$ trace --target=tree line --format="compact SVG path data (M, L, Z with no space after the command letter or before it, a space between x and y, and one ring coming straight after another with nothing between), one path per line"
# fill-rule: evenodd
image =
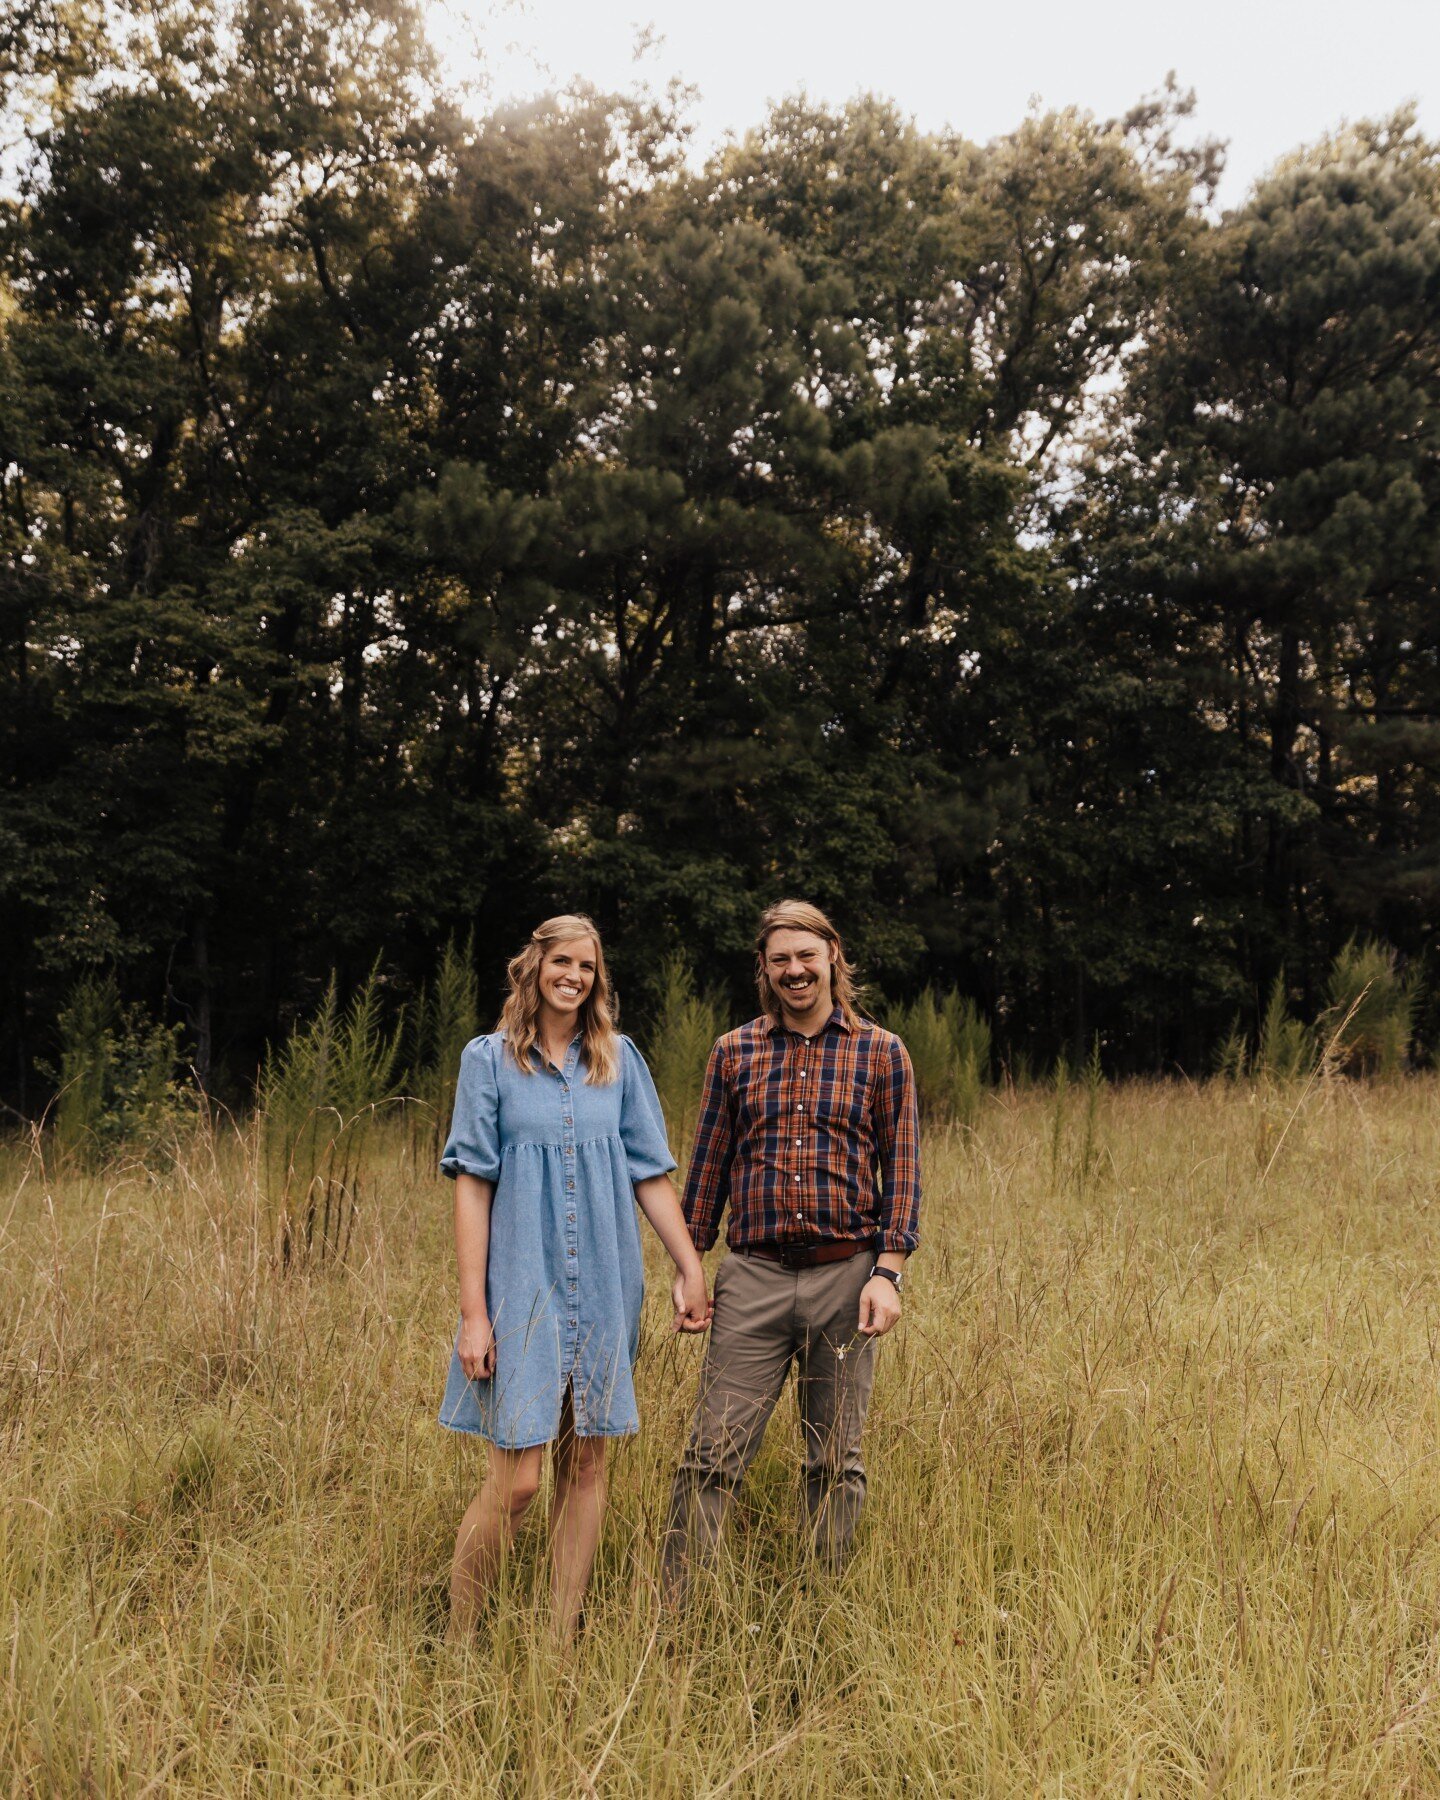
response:
M1114 1070L1200 1069L1260 1022L1276 989L1313 1017L1338 953L1355 942L1413 984L1422 1045L1440 1037L1432 945L1440 865L1440 152L1407 114L1348 127L1282 160L1234 211L1215 210L1221 150L1192 140L1189 97L1172 87L1115 120L1038 110L991 143L919 130L888 101L789 102L705 160L688 154L683 96L575 91L476 115L444 90L410 0L160 0L140 18L93 0L26 0L0 29L7 180L0 223L0 1091L23 1112L44 1101L66 998L101 976L179 1038L206 1086L242 1091L268 1040L376 965L396 998L417 992L445 939L473 942L484 995L529 923L564 907L601 920L623 992L642 1007L672 955L743 1006L751 920L762 901L796 891L835 913L877 991L893 1001L932 985L977 1002L1003 1051L1102 1056Z

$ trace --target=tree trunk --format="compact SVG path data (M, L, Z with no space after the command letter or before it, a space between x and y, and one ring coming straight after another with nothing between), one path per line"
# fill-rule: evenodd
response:
M208 931L205 919L197 914L192 931L192 947L196 985L194 1020L196 1039L194 1066L196 1078L202 1092L209 1092L212 1084L213 1060L212 981L208 950Z
M1293 757L1300 723L1299 692L1301 641L1298 633L1289 627L1281 631L1276 692L1271 718L1270 775L1277 786L1292 787L1296 785ZM1290 864L1293 834L1290 828L1274 818L1269 825L1264 884L1265 907L1276 933L1285 936L1291 884Z

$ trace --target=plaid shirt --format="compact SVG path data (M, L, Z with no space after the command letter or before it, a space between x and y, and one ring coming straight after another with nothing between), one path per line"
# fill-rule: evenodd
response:
M850 1029L837 1006L821 1031L809 1039L763 1016L719 1038L711 1051L683 1205L694 1241L702 1252L714 1244L727 1200L731 1209L727 1240L733 1249L759 1243L872 1242L876 1251L910 1252L916 1247L920 1193L917 1109L912 1065L900 1038L865 1020Z

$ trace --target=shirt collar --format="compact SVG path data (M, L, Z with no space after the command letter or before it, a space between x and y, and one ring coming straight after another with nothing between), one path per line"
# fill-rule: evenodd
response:
M832 1026L837 1026L848 1034L851 1028L845 1019L841 1008L837 1003L818 1032L813 1035L817 1037ZM799 1035L772 1014L766 1013L766 1031L772 1035L778 1031Z

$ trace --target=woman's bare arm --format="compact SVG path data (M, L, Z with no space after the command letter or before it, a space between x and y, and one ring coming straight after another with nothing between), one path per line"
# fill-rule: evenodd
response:
M464 1372L469 1379L485 1378L494 1373L495 1347L486 1294L491 1208L495 1184L463 1172L456 1177L454 1213L456 1250L459 1275L461 1326L457 1347Z
M708 1296L702 1266L686 1223L670 1175L660 1175L634 1184L635 1199L648 1221L660 1238L678 1271L671 1293L676 1315L675 1329L690 1332L704 1331L710 1322L713 1308Z

